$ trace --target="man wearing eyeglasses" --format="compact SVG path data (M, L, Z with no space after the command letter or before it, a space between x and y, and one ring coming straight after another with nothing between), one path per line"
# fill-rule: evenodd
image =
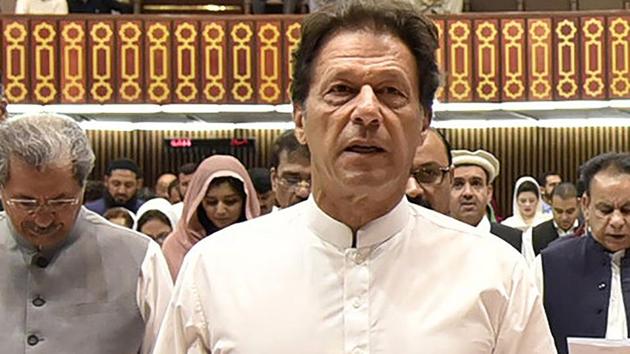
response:
M538 279L538 285L544 297L544 305L559 354L568 354L567 337L607 338L613 340L628 339L630 319L630 198L630 153L608 153L594 157L583 165L581 173L585 186L585 193L581 199L583 211L589 230L586 236L566 239L543 249L534 262L535 273Z
M453 150L453 182L451 186L450 205L451 217L497 236L511 245L520 252L522 244L522 231L496 223L491 222L487 216L487 210L493 194L492 183L499 173L501 165L496 157L484 150L471 151L467 150Z
M7 213L0 213L0 334L2 353L82 353L95 354L118 353L150 353L171 293L171 278L159 246L149 238L106 222L103 218L81 206L86 179L94 165L94 156L87 137L76 122L69 117L46 114L33 114L10 119L0 126L0 192Z
M444 136L436 130L431 128L423 132L424 139L423 143L417 148L413 161L411 175L407 183L406 192L408 200L416 204L429 208L446 215L449 215L449 197L452 174L450 170L451 162L451 149L450 145Z
M307 199L310 193L311 187L311 178L310 155L308 147L299 143L295 136L295 132L291 129L284 132L277 138L272 147L271 164L270 171L273 191L279 208L285 208L294 205Z

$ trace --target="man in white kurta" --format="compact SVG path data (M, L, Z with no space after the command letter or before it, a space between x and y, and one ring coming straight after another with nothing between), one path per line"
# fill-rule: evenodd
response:
M156 354L210 353L251 354L425 353L430 354L555 354L555 350L538 293L519 254L503 241L447 217L408 203L404 193L414 154L430 121L431 104L439 79L435 57L438 36L434 25L409 2L371 0L347 0L308 16L303 21L301 45L295 56L296 68L292 91L296 138L303 144L308 144L311 154L312 193L309 200L281 211L226 228L199 242L187 255L156 343Z
M352 230L328 216L310 199L300 205L241 224L200 242L187 256L161 334L156 353L186 353L197 340L203 349L194 353L273 353L277 354L368 353L449 353L466 354L497 353L546 354L555 352L539 296L528 275L522 257L502 240L488 234L478 234L471 228L442 215L402 201L389 213L358 230L357 247L352 247Z

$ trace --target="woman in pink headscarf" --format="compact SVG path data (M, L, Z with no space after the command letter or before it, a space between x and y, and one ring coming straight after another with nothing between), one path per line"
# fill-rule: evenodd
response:
M198 167L193 176L184 199L184 203L182 215L175 229L166 239L163 245L163 249L172 277L176 278L185 255L197 242L217 231L232 224L251 219L260 215L260 210L255 189L251 180L244 166L235 157L224 155L215 155L204 160Z

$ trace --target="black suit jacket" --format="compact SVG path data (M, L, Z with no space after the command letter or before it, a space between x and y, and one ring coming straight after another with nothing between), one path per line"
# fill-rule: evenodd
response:
M496 223L491 223L491 228L490 232L495 235L502 239L506 242L514 247L519 253L521 252L522 238L522 232L519 230L511 227Z
M536 255L537 255L546 247L553 241L559 238L559 235L553 223L553 218L536 226L532 229L533 249Z

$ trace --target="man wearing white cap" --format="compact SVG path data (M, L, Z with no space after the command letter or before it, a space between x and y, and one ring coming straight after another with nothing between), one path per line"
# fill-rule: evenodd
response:
M519 230L497 223L493 223L486 217L487 207L492 197L493 190L492 183L499 173L500 163L492 154L483 150L478 150L473 152L466 150L452 150L453 164L453 180L450 197L450 216L456 219L499 237L520 251L522 242L522 235Z

